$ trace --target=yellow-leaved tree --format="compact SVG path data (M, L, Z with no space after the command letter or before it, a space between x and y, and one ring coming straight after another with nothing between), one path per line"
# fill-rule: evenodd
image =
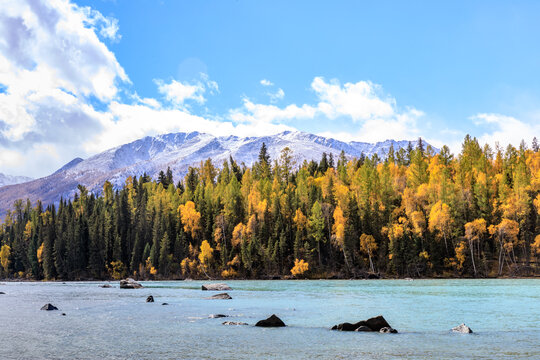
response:
M200 247L200 252L198 256L200 263L202 271L209 277L207 273L211 264L213 260L213 253L214 249L212 248L207 240L203 240L203 241Z
M501 275L503 266L506 259L506 254L515 264L515 259L514 248L518 243L519 224L516 221L508 219L504 219L497 225L491 225L488 230L491 235L494 236L498 243L499 247L499 266L498 275Z
M334 220L333 230L335 242L341 249L344 255L344 259L348 270L350 270L349 262L348 261L347 252L345 248L345 227L347 219L346 219L342 210L338 204L335 209L333 214Z
M188 200L185 205L181 205L177 208L180 215L181 221L184 227L185 232L191 233L192 238L196 238L197 233L200 229L200 220L201 216L200 212L196 211L194 202Z
M486 234L487 230L486 226L486 222L482 217L471 222L465 223L465 237L468 241L471 254L472 263L475 277L477 273L474 257L474 248L476 244L478 249L477 253L480 255L480 244L482 237Z
M0 263L4 270L4 272L7 276L10 263L10 259L9 258L11 254L11 247L6 244L1 247L0 252Z
M443 238L445 243L445 247L448 254L448 249L447 238L450 234L452 228L453 220L450 214L450 210L449 206L441 201L436 202L431 209L429 217L429 229L432 233L438 231L439 236Z
M371 271L375 272L373 263L372 258L372 254L377 248L378 247L376 242L373 236L371 235L362 234L360 237L360 248L362 252L367 254L369 259Z
M295 263L293 268L291 270L292 275L296 277L299 277L303 275L309 269L309 265L308 262L304 261L303 259L299 260L300 259L295 259Z

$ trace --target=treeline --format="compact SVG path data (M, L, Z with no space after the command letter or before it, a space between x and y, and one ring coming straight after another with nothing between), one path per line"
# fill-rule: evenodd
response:
M129 276L158 279L192 277L259 278L288 275L315 277L349 277L382 274L389 276L471 276L532 275L539 272L540 240L540 155L536 138L529 150L523 141L519 148L493 149L468 136L464 140L461 153L454 157L446 146L437 154L419 140L417 148L390 150L386 160L376 156L347 159L343 153L336 159L323 153L322 160L295 164L293 153L289 148L283 149L279 159L271 160L263 143L257 161L250 169L231 158L218 167L209 159L196 168L190 168L186 176L175 184L170 170L161 173L155 181L146 176L128 179L120 190L106 182L100 195L90 193L82 185L74 199L61 201L56 206L17 201L0 227L0 276L12 278L55 279L99 279Z

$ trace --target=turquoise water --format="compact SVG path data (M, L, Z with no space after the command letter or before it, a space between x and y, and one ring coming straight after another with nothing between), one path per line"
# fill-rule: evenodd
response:
M115 288L99 288L101 282L37 283L1 283L0 288L6 295L0 295L0 359L9 359L296 359L457 359L540 359L540 280L457 280L253 281L230 281L232 300L204 300L215 292L200 291L201 281L141 282L146 288L134 290L118 289L118 283L111 283ZM332 325L345 321L354 322L381 314L400 334L354 333L330 331ZM251 325L275 313L286 323L288 327L265 329L252 326L222 326L224 320L247 322ZM453 333L448 330L464 321L476 333L469 335ZM61 311L39 311L40 307L49 302L57 306ZM225 319L208 319L209 314L226 314L231 316ZM154 295L155 303L145 303L147 295Z

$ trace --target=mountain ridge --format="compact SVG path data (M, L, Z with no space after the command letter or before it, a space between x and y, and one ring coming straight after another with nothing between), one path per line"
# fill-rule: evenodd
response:
M279 158L281 150L286 147L290 148L298 165L304 160L312 160L319 161L323 152L333 155L336 159L343 150L348 158L375 155L384 158L393 144L395 151L408 146L409 140L387 140L375 143L353 142L346 142L313 134L297 131L286 131L278 134L256 137L223 136L218 137L205 133L196 132L182 133L171 133L145 137L104 151L85 159L75 158L50 175L21 184L0 187L0 214L4 214L17 199L29 199L33 203L40 199L43 204L57 203L60 198L71 198L76 194L78 184L84 185L92 192L99 193L105 181L109 181L117 188L121 187L128 176L139 176L145 173L153 178L157 178L158 174L170 167L176 182L185 175L190 166L196 166L210 157L217 168L231 156L238 162L250 167L257 159L260 148L264 142L272 160ZM414 140L409 142L414 148L418 142Z
M0 187L8 185L20 184L21 183L27 182L32 180L34 179L26 176L19 176L0 173Z

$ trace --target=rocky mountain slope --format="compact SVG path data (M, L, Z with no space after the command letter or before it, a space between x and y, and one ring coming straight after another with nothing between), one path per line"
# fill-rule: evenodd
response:
M260 137L239 137L235 136L219 137L197 132L187 133L175 133L143 138L135 141L103 152L86 159L76 158L49 176L24 183L0 187L0 214L4 214L13 204L15 200L28 198L34 203L40 198L44 204L56 202L62 197L69 198L75 194L78 184L85 185L90 191L100 192L105 181L110 180L116 188L122 186L128 176L138 176L144 173L156 178L160 171L171 167L175 181L184 176L190 166L197 166L200 162L210 158L218 168L231 155L239 164L244 163L249 166L256 161L261 145L265 143L272 160L278 158L282 149L288 147L292 150L294 158L299 165L304 159L319 161L323 152L332 153L336 161L342 149L348 157L359 157L362 153L367 156L378 154L381 158L385 157L391 145L397 150L408 145L409 141L400 141L388 140L376 143L344 142L307 133L287 131L276 135ZM416 147L416 141L412 141L412 145Z

